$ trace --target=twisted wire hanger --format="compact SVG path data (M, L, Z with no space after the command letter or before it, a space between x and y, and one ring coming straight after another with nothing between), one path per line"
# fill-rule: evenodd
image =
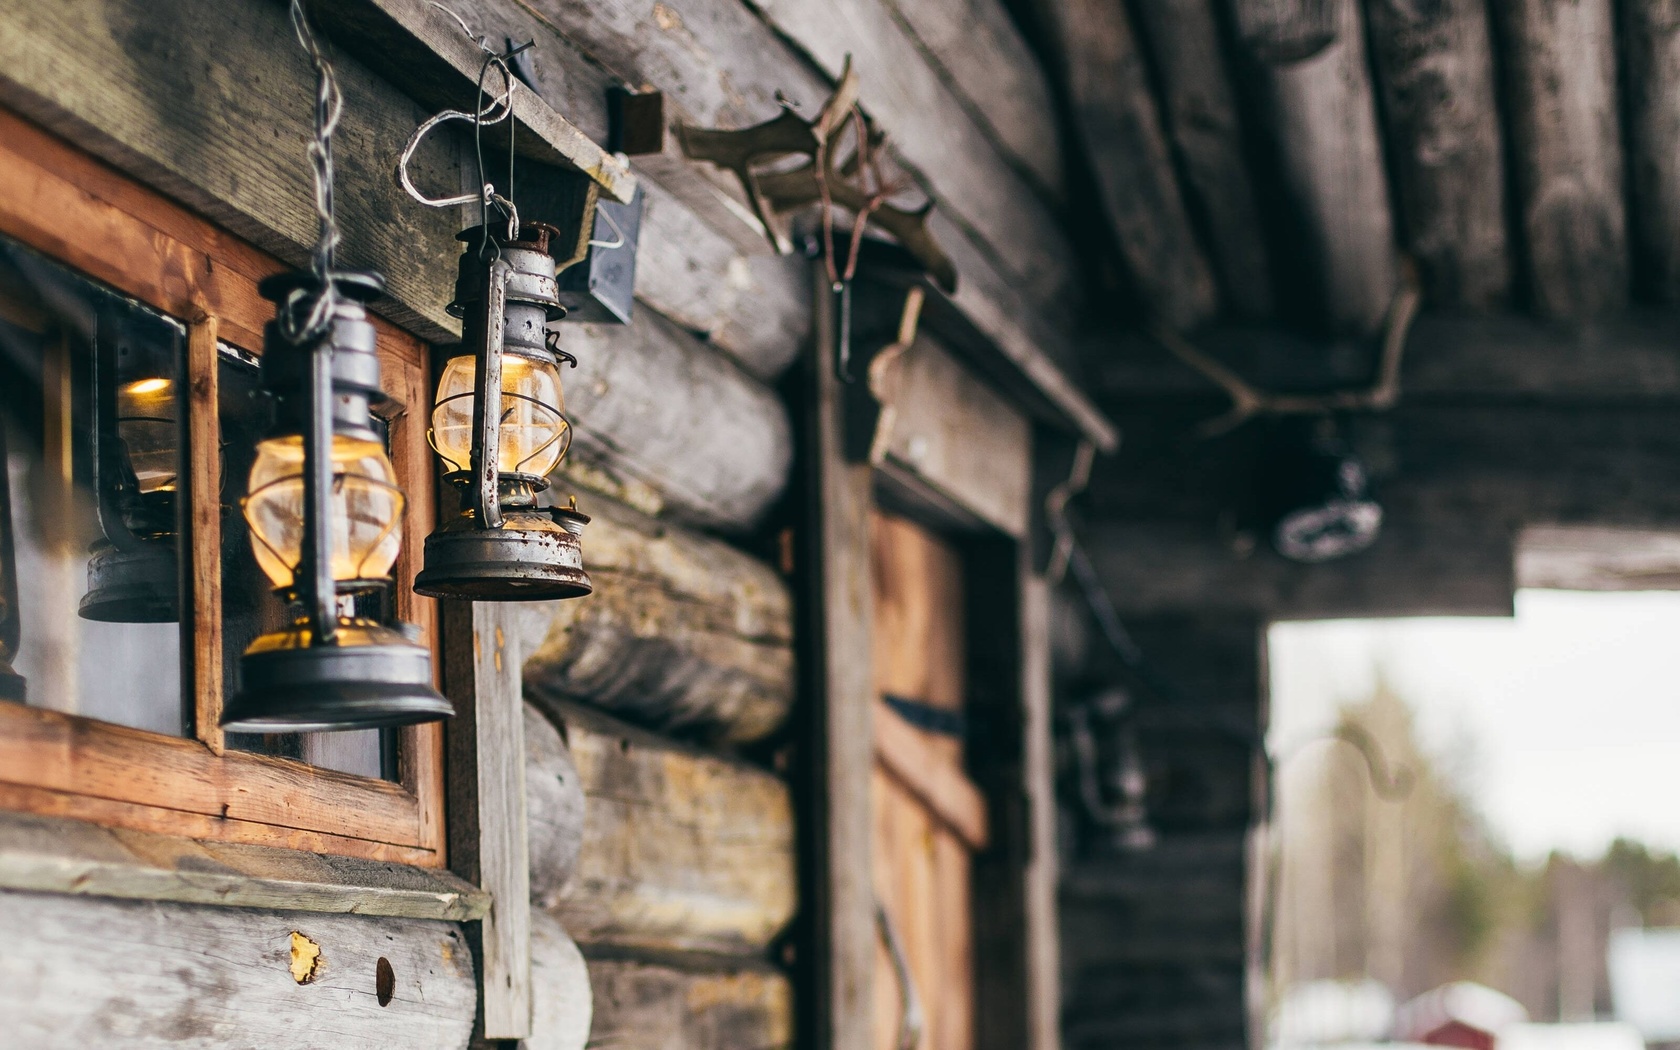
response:
M334 213L332 139L342 115L342 95L332 62L321 47L301 0L290 0L290 16L295 35L309 57L316 76L316 94L313 121L313 134L308 150L313 174L318 231L310 262L313 286L301 286L290 293L276 319L282 336L293 345L303 345L319 338L327 331L340 300L336 287L335 253L341 237Z

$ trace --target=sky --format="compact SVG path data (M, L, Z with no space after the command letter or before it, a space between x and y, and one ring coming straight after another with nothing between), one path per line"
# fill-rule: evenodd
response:
M1554 848L1592 858L1619 834L1680 852L1680 592L1596 593L1524 590L1517 595L1515 618L1447 618L1281 623L1271 629L1272 719L1268 742L1273 754L1288 754L1295 744L1328 730L1338 704L1368 695L1379 668L1415 710L1424 746L1460 769L1475 804L1519 859L1540 859Z

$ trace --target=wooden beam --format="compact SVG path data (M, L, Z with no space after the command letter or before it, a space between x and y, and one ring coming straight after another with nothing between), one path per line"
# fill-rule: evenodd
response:
M937 74L946 81L979 125L997 143L1006 160L1029 174L1049 200L1059 200L1064 190L1063 152L1057 131L1054 102L1046 74L1000 0L884 0L895 17L909 27Z
M1512 264L1506 229L1505 169L1487 7L1473 0L1456 0L1425 7L1401 0L1379 0L1367 6L1373 62L1382 96L1406 248L1420 264L1425 291L1434 306L1485 309L1505 304L1511 291Z
M1267 107L1284 185L1297 215L1312 315L1335 334L1365 335L1377 329L1389 307L1399 281L1388 183L1378 131L1374 92L1366 60L1364 19L1357 0L1327 0L1327 5L1307 5L1311 10L1327 10L1334 18L1322 24L1334 29L1334 39L1317 51L1307 50L1321 20L1308 17L1282 34L1294 47L1279 50L1250 49ZM1234 0L1240 25L1251 8L1268 8L1269 0Z
M1133 7L1157 75L1166 130L1184 176L1185 194L1192 215L1199 215L1211 239L1209 250L1227 306L1237 315L1250 318L1269 317L1274 305L1270 263L1249 167L1234 86L1229 75L1213 0L1142 0Z
M448 12L423 0L353 0L346 2L312 4L313 14L337 43L412 98L435 109L472 109L485 61L479 47ZM623 204L632 201L637 183L626 160L608 153L535 93L511 87L516 152L538 163L561 163L584 173L602 187L602 191ZM502 84L488 84L485 90L499 94Z
M1668 311L1638 310L1572 324L1549 323L1514 314L1489 315L1424 312L1413 324L1406 343L1401 385L1403 405L1434 401L1553 402L1566 404L1667 403L1680 401L1680 363L1672 350L1680 340L1680 318ZM1261 389L1287 391L1344 389L1369 385L1375 365L1374 348L1367 344L1317 341L1274 329L1234 328L1205 330L1195 341L1199 347ZM1092 363L1093 394L1114 412L1122 406L1164 398L1222 398L1214 385L1145 336L1130 333L1093 336L1087 356Z
M1020 613L1021 782L1026 796L1024 814L1026 826L1020 842L1021 888L1024 933L1021 948L1025 981L1025 1050L1059 1050L1062 989L1057 891L1059 880L1059 820L1057 812L1055 739L1053 730L1051 585L1036 572L1029 543L1017 547Z
M1622 18L1620 40L1624 70L1627 158L1631 196L1631 222L1635 289L1647 298L1666 303L1680 302L1680 120L1675 117L1680 111L1680 21L1664 4L1618 4Z
M197 841L144 832L105 828L79 821L17 813L0 813L0 889L239 907L461 921L477 919L489 909L489 895L444 871L262 846Z
M1663 530L1541 525L1524 528L1519 535L1516 553L1517 580L1519 587L1590 591L1680 590L1680 530Z
M592 496L581 501L594 518L584 536L585 562L596 592L579 600L525 604L515 612L528 645L524 674L528 695L537 700L564 698L587 702L644 727L705 742L737 745L765 739L784 724L794 700L793 607L788 585L771 567L718 540L646 516L613 501Z
M1509 117L1517 201L1526 250L1525 268L1529 294L1538 313L1555 318L1581 318L1616 309L1628 301L1629 265L1622 145L1617 94L1617 61L1611 0L1558 4L1545 0L1515 0L1495 6L1502 31L1506 106Z
M1178 330L1196 327L1218 311L1218 293L1211 270L1198 242L1177 182L1141 50L1123 5L1096 0L1044 0L1043 7L1082 148L1095 176L1101 207L1148 312Z
M0 956L0 1012L7 1020L7 1044L20 1050L48 1050L68 1044L93 1050L117 1050L138 1045L202 1050L230 1044L280 1045L297 1040L300 1032L332 1032L333 1045L348 1050L377 1050L395 1045L416 1050L461 1050L472 1033L476 997L471 957L462 930L454 924L400 918L318 914L9 892L0 892L0 923L7 931L9 950Z
M797 905L793 810L787 784L761 769L675 744L578 705L554 705L586 795L587 815L575 874L547 909L587 951L671 957L685 952L759 958L789 922Z

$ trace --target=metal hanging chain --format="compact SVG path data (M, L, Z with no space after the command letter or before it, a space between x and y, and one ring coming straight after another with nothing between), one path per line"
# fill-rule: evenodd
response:
M313 287L301 287L291 292L278 316L278 326L286 341L298 346L320 339L330 325L339 300L336 284L335 255L341 236L334 214L332 139L342 115L342 95L333 65L321 47L301 0L290 0L290 16L295 35L309 57L317 78L313 135L308 151L313 171L318 233L309 268L315 280Z

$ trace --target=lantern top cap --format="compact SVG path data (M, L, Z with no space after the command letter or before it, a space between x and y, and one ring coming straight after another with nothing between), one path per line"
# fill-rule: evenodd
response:
M502 235L497 235L493 226L491 235L498 245L504 248L514 248L538 251L546 254L550 253L550 242L561 237L561 231L551 224L540 222L526 222L521 224L517 238L511 240ZM484 226L475 226L464 230L457 234L456 240L467 242L480 238L483 234Z
M385 294L386 279L376 271L360 270L356 271L338 271L333 274L333 282L339 294L361 303L370 303ZM283 302L297 289L315 289L320 284L314 274L307 270L290 270L274 274L259 282L258 291L262 297L277 304Z

